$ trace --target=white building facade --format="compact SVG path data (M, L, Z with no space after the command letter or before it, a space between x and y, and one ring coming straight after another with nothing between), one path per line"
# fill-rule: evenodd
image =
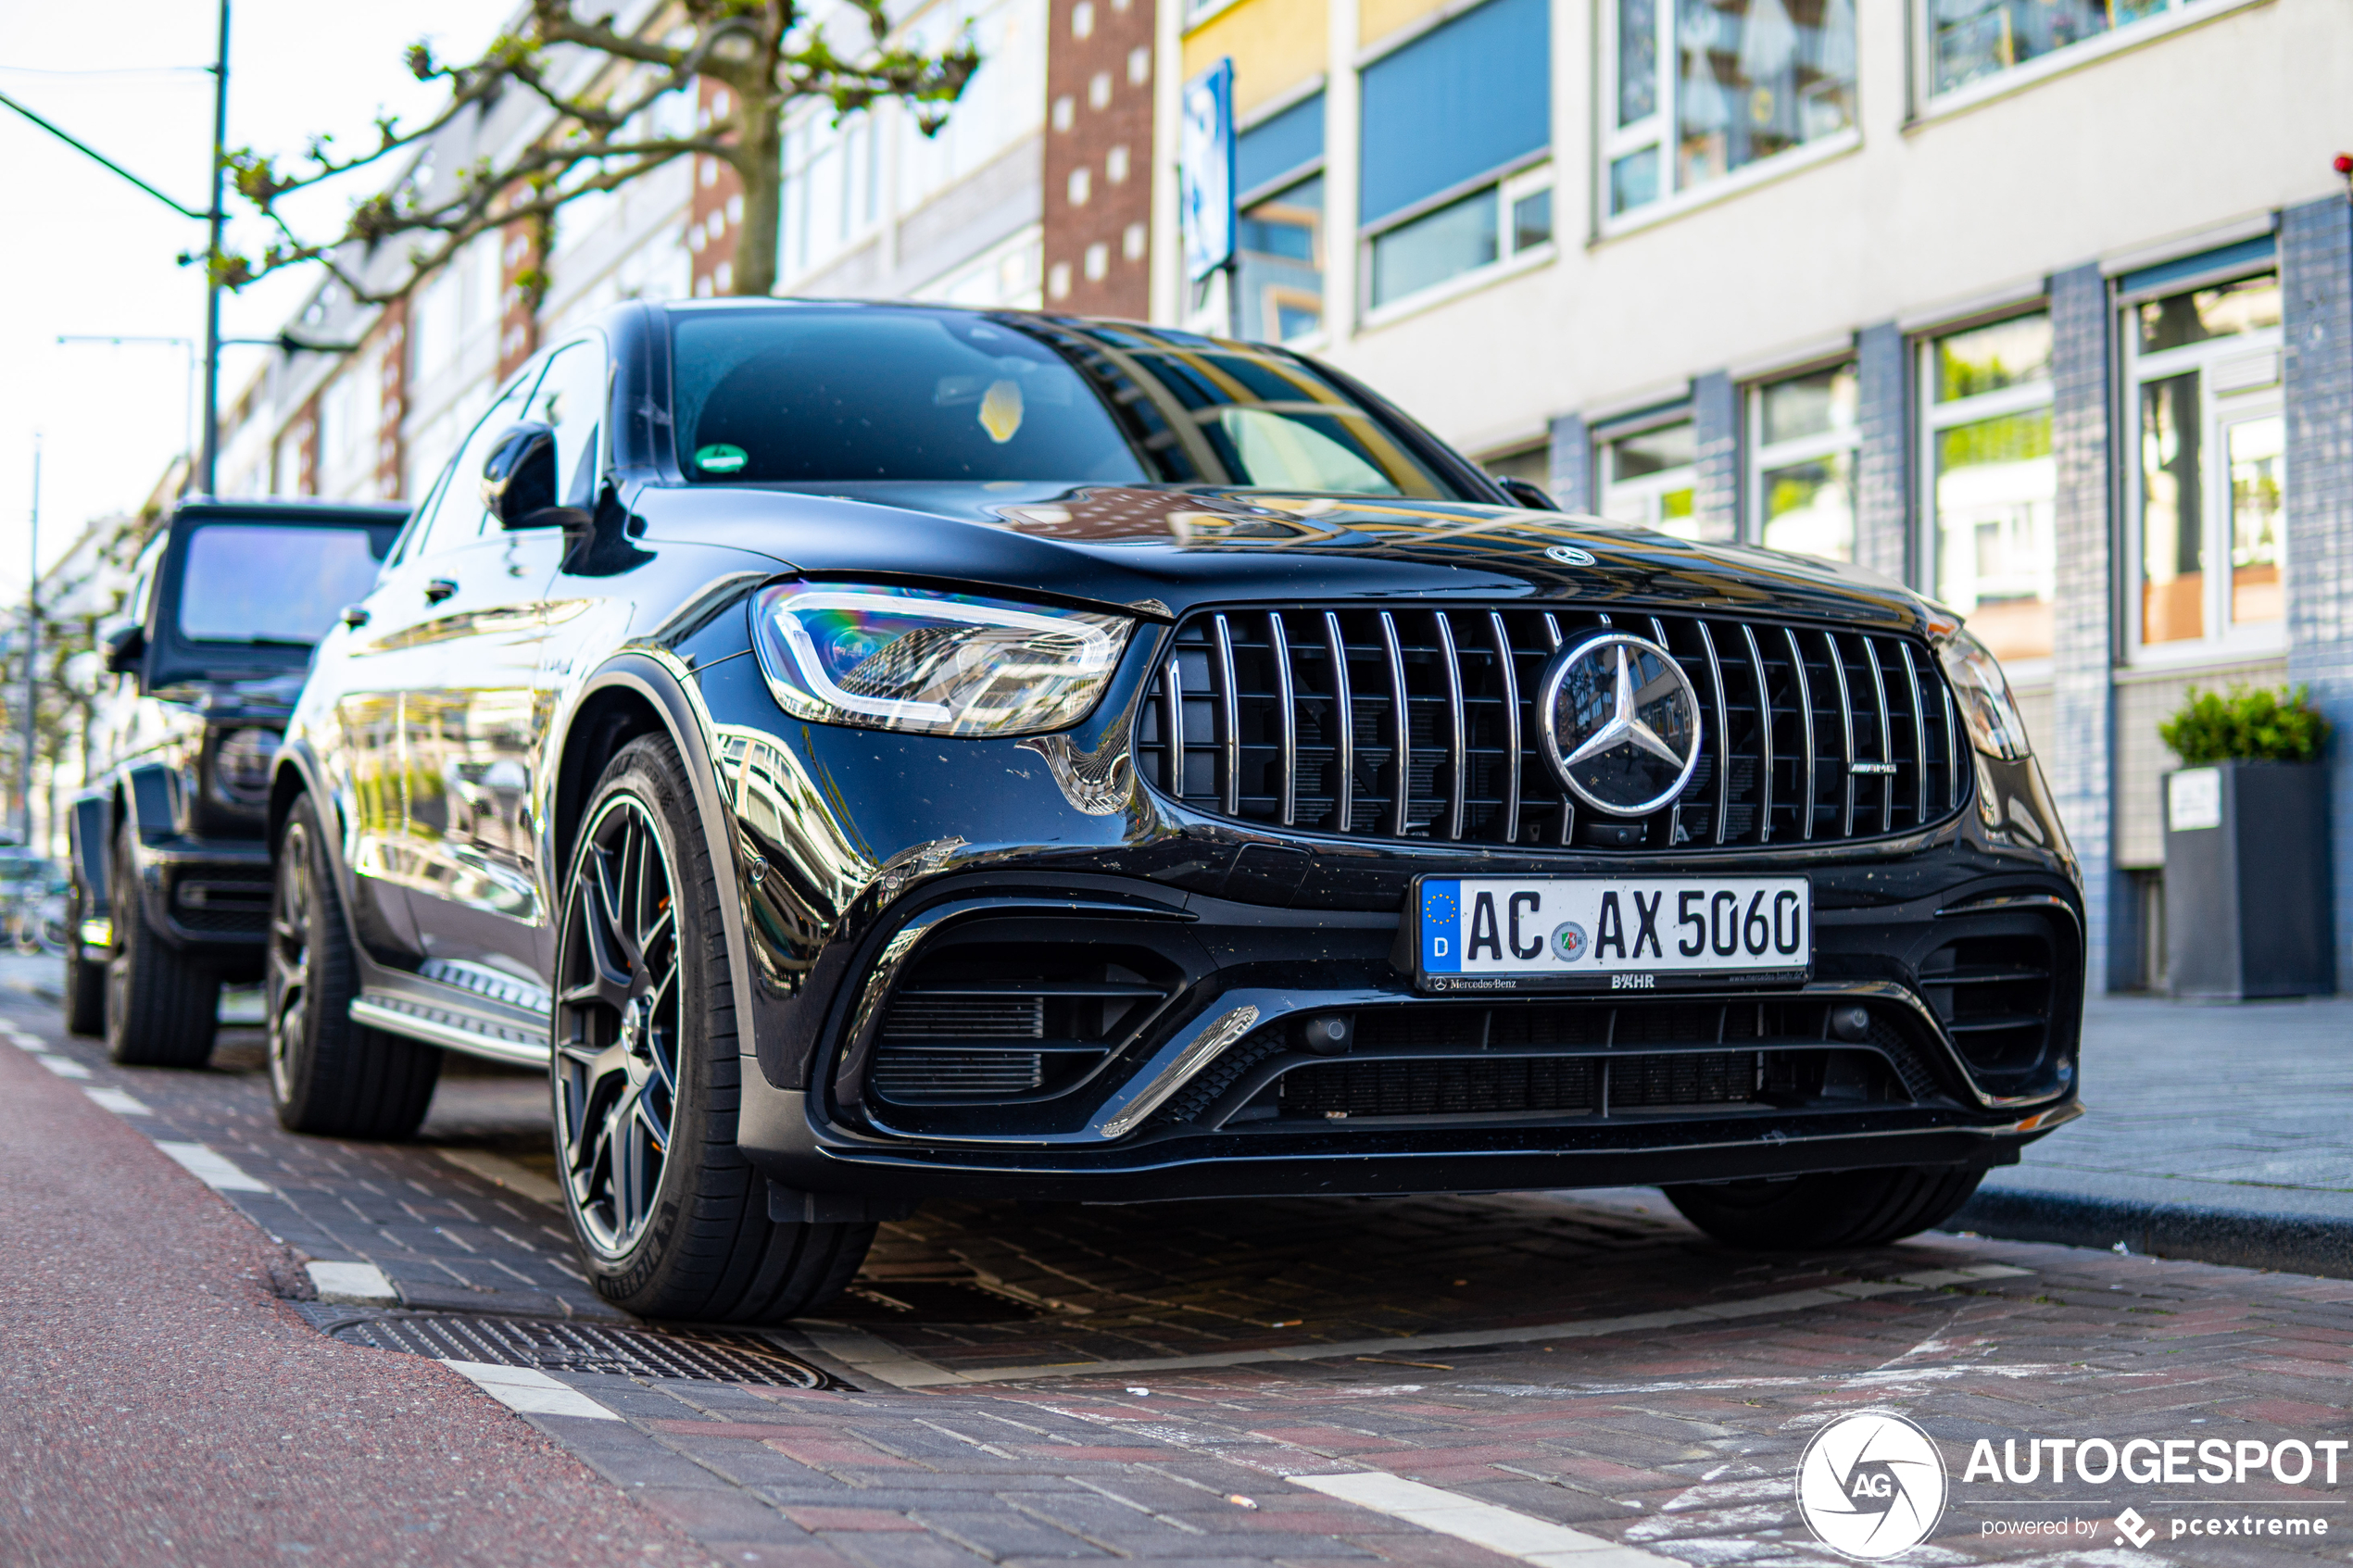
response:
M2353 15L2325 0L1215 0L1172 20L1186 76L1234 60L1242 232L1233 317L1249 334L1286 339L1365 378L1497 469L1547 484L1560 504L1695 536L1837 556L1874 567L1953 604L2005 659L2091 883L2095 985L2160 983L2160 721L2193 684L2308 683L2344 732L2353 727L2353 210L2332 158L2353 139ZM2337 951L2353 976L2353 784L2336 763ZM1201 303L1167 263L1159 281L1163 312L1184 318Z

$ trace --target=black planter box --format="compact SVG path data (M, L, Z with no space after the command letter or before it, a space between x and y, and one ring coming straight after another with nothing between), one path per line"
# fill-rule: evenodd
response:
M2169 773L2163 780L2166 813L2164 897L2169 989L2177 996L2238 999L2327 994L2334 991L2328 825L2328 769L2323 765L2232 762Z

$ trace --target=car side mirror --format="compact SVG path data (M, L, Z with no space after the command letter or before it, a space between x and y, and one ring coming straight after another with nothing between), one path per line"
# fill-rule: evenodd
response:
M484 504L507 530L559 525L562 519L548 515L558 505L558 483L555 433L545 423L528 422L510 427L500 438L484 464L480 488Z
M103 661L106 670L112 674L135 674L140 671L146 650L146 639L142 626L135 624L113 630L105 637Z
M1510 499L1522 508L1548 511L1557 511L1561 509L1542 489L1529 482L1515 478L1499 478L1495 481Z

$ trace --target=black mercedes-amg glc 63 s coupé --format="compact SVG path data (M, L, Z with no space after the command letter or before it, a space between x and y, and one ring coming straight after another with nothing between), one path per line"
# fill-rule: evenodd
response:
M1291 353L1142 326L892 305L727 301L623 307L539 355L502 390L318 657L280 751L269 809L277 875L268 970L271 1075L280 1118L296 1130L389 1137L417 1124L445 1049L549 1067L562 1197L597 1287L634 1312L710 1321L789 1316L842 1287L880 1221L937 1194L1108 1201L1659 1185L1701 1228L1735 1246L1821 1248L1878 1243L1944 1221L1991 1167L2072 1115L2084 956L2078 872L1998 667L1949 611L1852 568L1563 516L1529 485L1491 480L1361 385Z

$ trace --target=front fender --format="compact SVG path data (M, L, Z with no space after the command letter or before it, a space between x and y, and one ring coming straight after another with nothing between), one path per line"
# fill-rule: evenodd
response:
M557 804L563 784L580 761L576 749L593 737L574 732L583 714L596 712L617 696L649 708L680 754L694 797L705 846L719 882L719 905L733 987L740 1055L757 1059L757 1042L779 1026L765 1015L778 1005L754 985L739 892L740 856L737 851L731 789L723 771L712 722L686 663L666 648L643 643L629 645L590 671L563 701L551 730L550 752L558 765L540 770L535 806L542 896L553 920L561 921L560 885L572 845L564 841Z

